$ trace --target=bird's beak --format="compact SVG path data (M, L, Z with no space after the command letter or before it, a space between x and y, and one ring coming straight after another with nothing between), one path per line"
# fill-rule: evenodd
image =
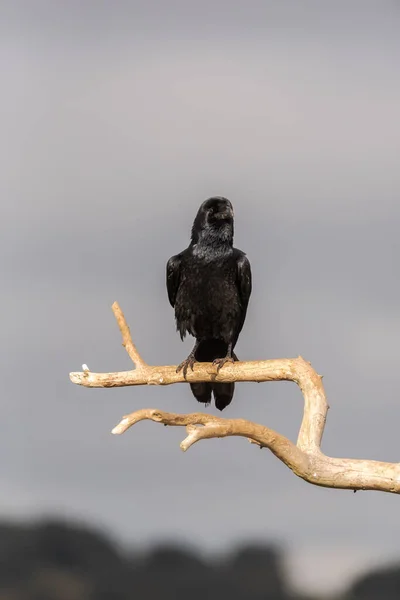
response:
M231 221L234 217L234 213L233 208L229 207L226 207L226 209L222 211L215 214L215 217L219 220L227 220L231 219Z

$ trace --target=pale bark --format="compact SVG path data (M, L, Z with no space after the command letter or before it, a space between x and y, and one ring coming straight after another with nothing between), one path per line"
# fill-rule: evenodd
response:
M216 367L209 363L195 363L193 372L189 369L185 380L182 372L176 374L176 366L150 366L144 362L132 341L128 325L118 304L114 303L112 308L121 331L124 347L137 368L129 371L110 373L92 373L85 364L83 372L70 373L71 382L88 387L111 387L141 385L166 385L185 382L213 381L258 382L290 380L300 387L304 400L304 412L296 445L280 434L264 426L242 419L227 419L201 413L182 415L164 412L156 409L142 409L125 416L111 433L122 434L133 425L143 420L150 420L172 426L186 426L187 436L180 446L185 451L199 440L219 437L242 436L262 448L268 448L297 475L309 483L326 487L359 490L363 489L400 493L400 464L367 460L327 457L320 450L328 408L322 378L303 358L265 360L227 364L217 373Z

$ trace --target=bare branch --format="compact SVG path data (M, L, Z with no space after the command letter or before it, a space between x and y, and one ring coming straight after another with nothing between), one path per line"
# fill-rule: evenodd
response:
M120 330L121 332L123 342L122 343L126 350L133 363L135 364L137 369L147 366L145 362L140 355L135 346L132 340L129 327L126 322L123 312L118 303L119 302L113 302L112 308Z
M180 445L184 452L199 440L219 437L240 436L245 437L262 447L268 448L294 471L304 470L308 461L306 455L302 452L289 440L280 434L264 426L242 419L227 419L202 413L195 413L184 415L169 413L155 409L142 409L125 416L117 426L112 430L112 434L121 434L141 420L150 420L172 426L186 426L188 436Z
M304 412L296 445L284 436L264 426L242 419L226 419L202 413L182 415L151 409L143 409L124 416L120 423L111 431L115 434L121 434L139 421L150 420L172 426L186 426L187 436L181 443L181 448L184 452L200 440L221 437L238 436L243 437L262 448L267 448L297 475L309 483L325 487L358 490L377 490L400 494L400 464L365 460L327 457L320 449L328 408L321 376L302 358L239 362L224 367L219 373L211 363L196 363L193 371L188 371L186 380L181 372L176 374L176 366L150 366L145 363L133 344L127 324L118 303L114 303L113 309L123 337L123 344L137 368L131 371L111 373L91 373L87 368L82 372L70 373L71 382L88 387L111 387L141 385L167 385L175 383L207 381L245 381L260 382L285 380L295 382L301 389L304 399Z

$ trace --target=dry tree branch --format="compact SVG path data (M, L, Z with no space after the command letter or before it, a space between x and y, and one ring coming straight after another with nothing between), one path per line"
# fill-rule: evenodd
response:
M176 373L176 366L151 366L144 362L132 341L129 329L119 304L115 302L112 307L122 335L123 345L136 366L135 370L112 373L93 373L83 364L83 372L70 373L71 382L88 387L116 387L138 385L167 385L175 383L209 381L246 381L259 382L284 380L295 382L301 389L304 399L304 412L296 444L270 428L242 419L227 419L201 413L182 415L151 409L143 409L124 416L120 423L111 431L115 434L121 434L139 421L150 420L172 426L186 426L187 436L180 445L184 452L199 440L221 437L238 436L245 437L261 448L267 448L298 476L312 484L326 487L359 490L373 490L400 493L400 464L356 459L328 457L322 453L320 449L328 408L321 376L302 358L239 362L224 366L218 374L211 363L196 363L193 372L189 370L185 380L182 373Z
M119 327L122 337L122 344L126 350L133 363L135 364L137 369L142 369L148 366L142 358L136 348L132 340L129 327L126 321L123 313L118 303L119 302L114 302L112 306L113 311Z

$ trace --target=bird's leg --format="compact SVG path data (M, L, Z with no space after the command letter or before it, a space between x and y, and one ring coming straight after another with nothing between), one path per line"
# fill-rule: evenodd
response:
M232 351L232 344L231 342L228 346L227 352L226 356L222 358L218 358L214 359L213 364L218 366L217 367L217 373L224 366L226 362L234 362L236 357Z
M199 341L196 341L195 345L188 357L184 361L180 363L176 369L177 374L180 370L184 369L183 370L183 374L186 379L187 370L190 365L190 367L193 372L193 366L196 361L195 354L198 347L200 343Z

